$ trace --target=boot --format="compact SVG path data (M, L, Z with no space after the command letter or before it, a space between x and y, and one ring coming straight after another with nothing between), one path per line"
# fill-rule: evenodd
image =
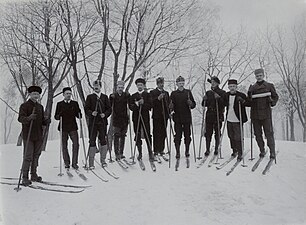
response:
M35 173L36 174L31 174L31 181L38 182L42 182L42 178L43 177L39 176Z
M260 152L259 157L262 158L264 157L266 153L265 150L266 149L260 149Z
M31 185L32 183L28 178L28 172L24 171L26 172L23 172L22 181L22 185L27 186Z
M104 146L100 146L99 151L100 149L100 160L102 167L108 166L107 165L107 164L105 160L106 160L107 150L107 145L102 145Z
M206 138L206 151L204 155L207 156L209 156L210 152L210 144L211 140Z
M125 158L124 153L123 155L125 143L125 136L122 136L120 139L119 145L119 149L121 158Z
M176 150L176 159L180 159L180 144L176 144L175 146Z
M88 152L89 156L89 167L90 169L94 169L94 159L96 151L97 148L94 146L89 148L89 154Z
M189 148L189 144L185 144L185 156L186 158L190 157Z
M137 145L138 153L139 153L137 157L137 160L141 160L142 158L142 146L141 145Z

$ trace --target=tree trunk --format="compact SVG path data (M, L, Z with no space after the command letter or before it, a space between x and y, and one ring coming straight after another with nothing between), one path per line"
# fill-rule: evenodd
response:
M295 141L295 137L294 128L295 128L294 123L294 113L292 110L289 115L290 131L290 141Z

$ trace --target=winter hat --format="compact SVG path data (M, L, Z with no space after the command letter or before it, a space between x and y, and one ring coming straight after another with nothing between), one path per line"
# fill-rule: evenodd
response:
M27 89L28 91L28 93L37 92L40 94L42 93L42 89L38 86L31 86Z
M264 74L264 70L261 68L257 69L254 71L255 76L256 75L261 73Z
M140 83L144 84L145 86L146 82L143 78L138 78L137 80L136 78L135 84Z
M95 85L100 85L98 86L102 87L102 83L101 80L96 80L92 83Z
M238 83L236 79L229 79L228 81L228 85L232 84L236 84L237 86Z
M156 80L156 84L163 83L164 83L164 78L162 77L158 77Z
M176 82L182 82L186 80L181 76L179 76L176 80Z
M125 83L125 82L121 80L118 80L117 83L117 85L123 85L124 87Z
M207 80L210 84L212 80L213 81L214 81L219 84L221 83L218 77L214 76L212 76L210 80L209 77Z
M63 88L63 91L61 92L65 93L65 91L71 91L73 90L69 87L67 87Z

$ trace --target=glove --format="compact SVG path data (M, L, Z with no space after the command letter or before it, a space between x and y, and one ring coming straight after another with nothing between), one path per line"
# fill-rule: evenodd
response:
M142 98L138 101L139 105L143 105L144 103L144 99Z
M215 99L218 99L222 97L218 94L216 93L215 93L214 94Z
M97 111L93 111L92 114L92 116L97 116L98 112Z
M158 100L161 101L164 97L164 95L166 94L162 93L158 96Z
M99 115L103 118L106 116L104 115L106 114L102 113Z
M241 96L237 96L236 99L238 102L243 103L244 101L244 100Z
M277 104L276 103L272 101L274 100L270 97L269 98L269 102L271 105L271 107L273 107Z
M192 106L193 102L189 99L188 98L187 103L189 106L190 108Z
M31 121L36 119L37 118L37 114L32 113L29 117L28 115L28 119Z
M114 98L116 96L113 94L114 93L110 94L110 98Z

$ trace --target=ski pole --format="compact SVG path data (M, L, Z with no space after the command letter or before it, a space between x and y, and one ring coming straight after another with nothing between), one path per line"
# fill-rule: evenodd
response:
M196 152L195 148L194 133L193 124L192 119L192 115L191 117L191 121L190 126L191 126L192 136L193 148L195 163L196 161ZM188 93L188 100L190 100L189 91ZM191 107L189 106L190 111L191 111Z
M152 150L152 143L151 143L149 135L142 116L140 113L140 117L143 128L145 133L145 137L147 141L148 144L149 142L149 147L152 153L153 153Z
M253 127L252 118L251 120L250 128L250 132L251 138L250 136L251 141L250 139L251 149L251 158L248 160L252 160L251 161L255 159L253 156Z
M239 100L239 115L240 121L239 119L240 125L240 129L241 141L241 145L242 155L243 157L244 149L244 138L243 125L241 107L241 103ZM244 157L242 158L243 162L242 166L244 167L248 167L247 166L245 163Z
M79 113L79 117L80 129L82 141L83 148L84 152L85 164L85 168L87 168L87 160L85 146L84 134L83 130L83 126L82 122L81 113Z
M130 112L128 108L128 114L129 126L129 130L130 142L130 146L131 154L130 159L134 158L133 157L133 151L132 138L131 123Z
M165 110L164 101L162 98L162 106L163 114L164 124L166 136L167 150L168 148L169 155L170 155L169 141L167 133L167 127L166 123ZM170 161L170 157L169 156L169 161ZM170 167L170 163L169 164L169 169Z
M30 139L30 137L32 130L33 124L33 120L31 120L29 128L29 132L27 138L24 150L24 155L25 157L28 150L28 147ZM16 188L15 186L14 190L16 190L17 193L20 189L21 190L20 186L22 174L22 170L24 165L24 158L22 164L20 171L18 183ZM36 113L35 112L35 107L33 107L32 114Z
M142 109L142 105L140 105L139 109L139 113L137 122L136 135L134 148L133 153L132 163L135 163L135 159L136 149L138 138L138 134L140 126L140 118Z
M217 120L217 127L218 135L219 143L218 147L219 157L221 159L223 159L222 154L221 145L220 130L220 121L219 108L218 101L216 98L216 104Z
M225 129L227 122L228 114L227 114L225 119L221 134L220 141L218 148L218 153L219 151L220 150L221 150L223 138L224 137ZM218 164L217 161L218 163L218 159L217 157L216 164Z
M199 147L199 151L197 159L200 159L198 160L202 159L201 152L201 150L202 140L205 132L202 130L205 129L205 114L206 110L205 106L206 102L204 99L204 105L202 119L201 129L200 138Z
M60 155L59 153L60 157L60 171L58 175L59 176L63 176L64 174L62 172L62 157L63 145L63 141L62 134L63 136L62 126L63 128L62 123L62 116L60 116L60 146L61 144L60 149Z

